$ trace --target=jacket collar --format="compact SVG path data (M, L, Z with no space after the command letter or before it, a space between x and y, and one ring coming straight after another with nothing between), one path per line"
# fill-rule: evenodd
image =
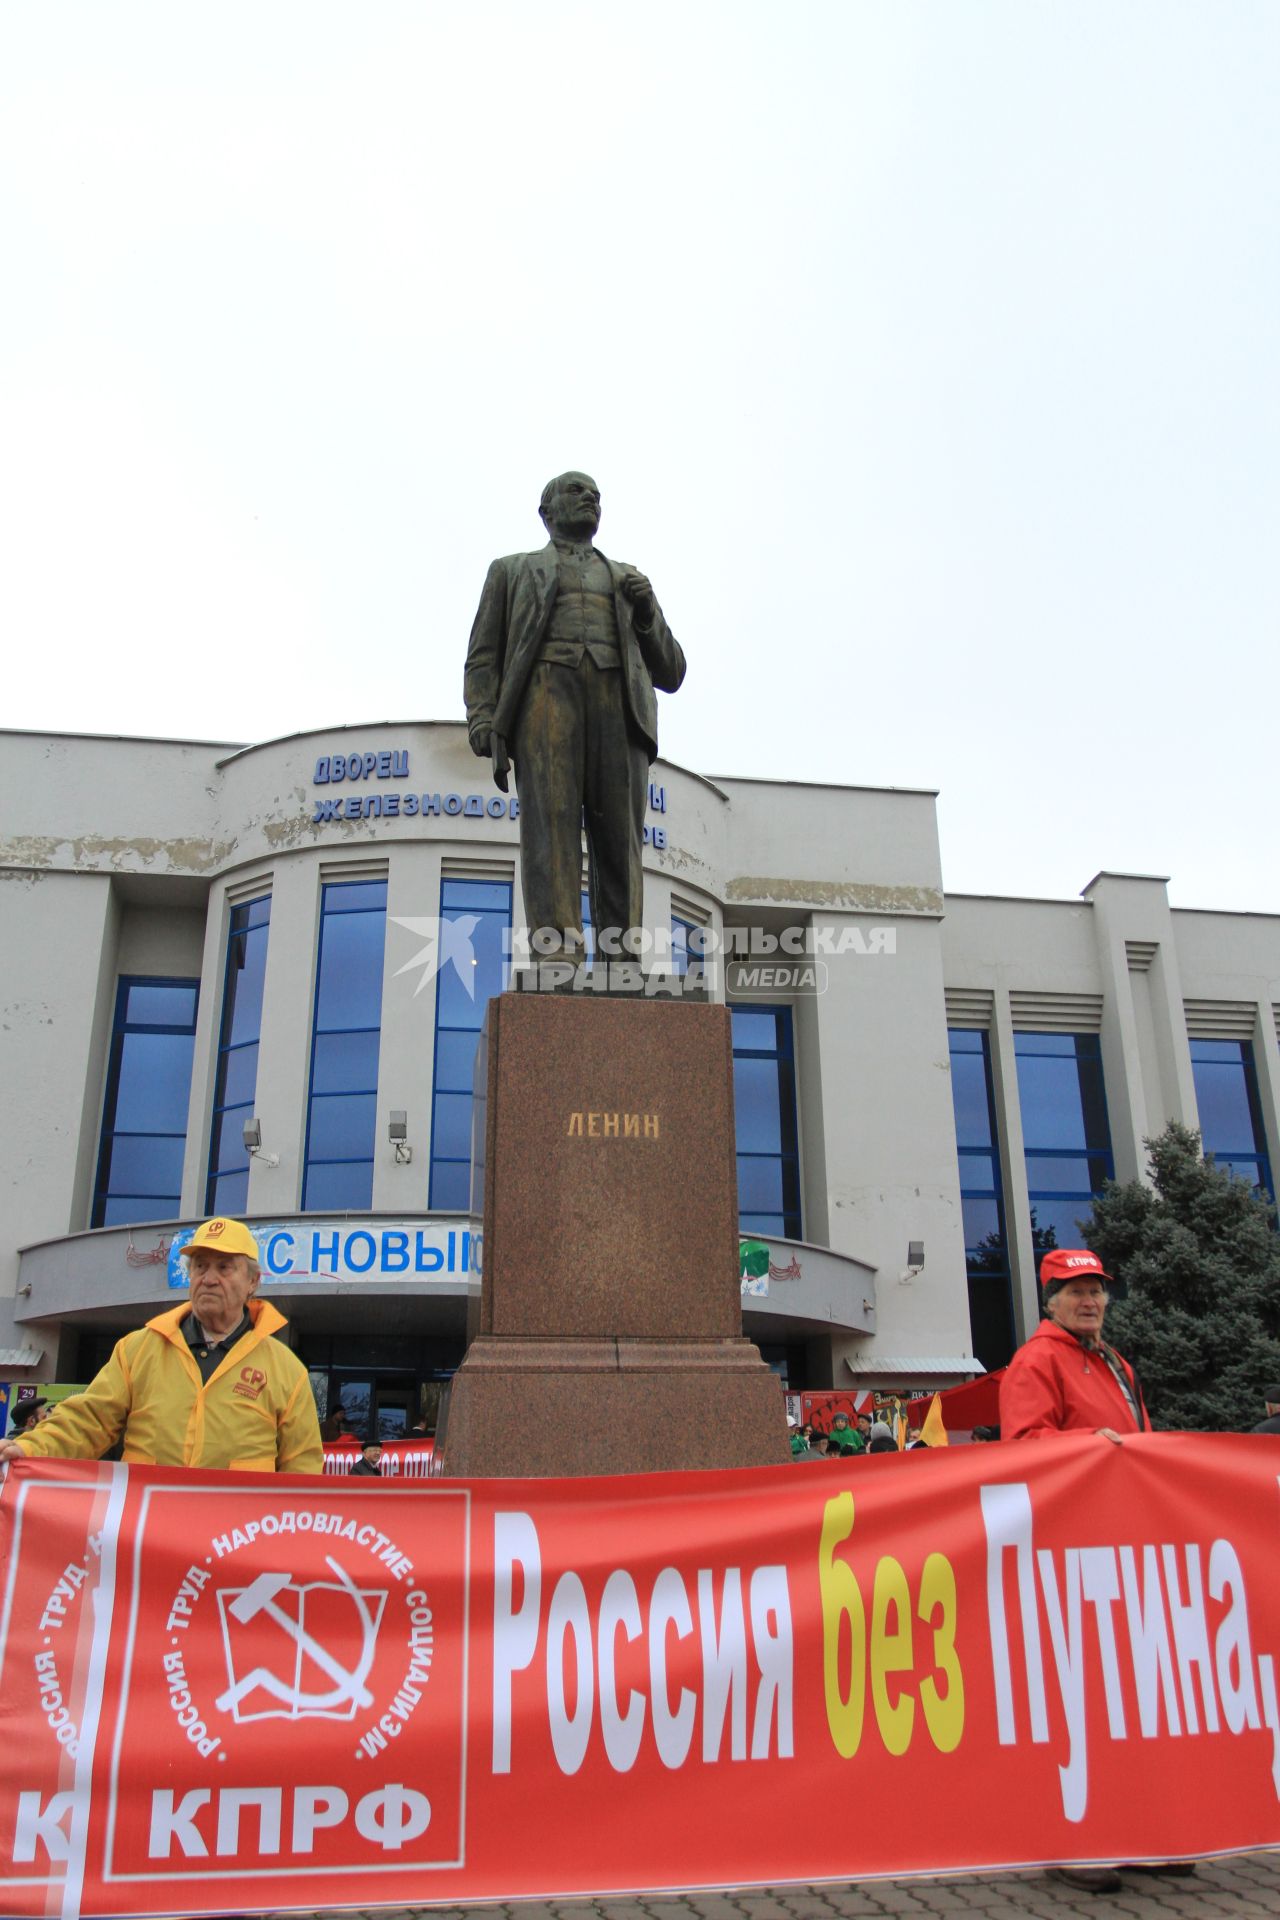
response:
M183 1322L192 1312L190 1300L147 1321L146 1327L172 1343L185 1346L186 1340L181 1328ZM255 1336L263 1337L276 1333L288 1323L270 1301L254 1296L246 1303Z
M1078 1337L1049 1317L1045 1317L1040 1322L1035 1331L1034 1337L1053 1339L1060 1343L1065 1343L1080 1352L1086 1354L1092 1353L1101 1354L1103 1347L1089 1348Z
M550 540L543 549L535 551L528 556L529 563L542 591L547 591L556 587L558 579L558 567L559 553L554 540ZM620 568L597 546L593 546L594 553L607 565L616 586Z

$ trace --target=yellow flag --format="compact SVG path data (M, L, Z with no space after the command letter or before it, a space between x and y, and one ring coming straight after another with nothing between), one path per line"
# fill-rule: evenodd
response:
M922 1441L928 1446L947 1446L949 1443L940 1405L939 1395L935 1393L921 1426L920 1435Z

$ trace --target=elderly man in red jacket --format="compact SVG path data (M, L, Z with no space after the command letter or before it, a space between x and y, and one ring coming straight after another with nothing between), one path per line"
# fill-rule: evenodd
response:
M1053 1249L1043 1257L1040 1276L1045 1317L1030 1339L1013 1355L1000 1385L1000 1439L1036 1438L1061 1432L1093 1432L1118 1445L1128 1435L1151 1428L1135 1371L1101 1336L1109 1296L1106 1286L1115 1284L1096 1255L1087 1249ZM1111 1867L1082 1866L1055 1868L1055 1875L1070 1886L1093 1893L1115 1893L1125 1886L1120 1872ZM1189 1862L1126 1864L1125 1873L1186 1875L1195 1871Z
M1009 1363L1000 1390L1001 1439L1033 1438L1058 1432L1091 1431L1118 1444L1126 1434L1151 1429L1134 1369L1101 1337L1111 1281L1096 1254L1084 1249L1053 1249L1044 1256L1040 1277L1045 1318Z

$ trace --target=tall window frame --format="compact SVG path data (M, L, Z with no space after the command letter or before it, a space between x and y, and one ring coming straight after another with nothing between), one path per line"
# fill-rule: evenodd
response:
M139 1224L179 1218L200 982L195 978L152 975L124 975L118 981L90 1224L94 1228Z
M685 915L673 912L670 917L671 963L673 973L681 977L687 976L691 963L703 964L710 939L709 928Z
M445 876L441 880L439 949L440 965L437 971L430 1164L428 1202L431 1211L466 1211L470 1204L471 1144L474 1060L487 1001L504 989L509 973L513 883L505 877ZM468 992L462 968L471 968L473 990Z
M378 1070L387 909L387 878L356 877L323 882L314 998L302 1199L302 1212L367 1211L371 1206L376 1142Z
M1008 1238L990 1052L990 1034L986 1029L955 1027L948 1029L971 1329L976 1355L990 1372L1006 1364L1017 1344Z
M801 1239L803 1235L793 1020L790 1004L731 1004L737 1166L740 1232L761 1237Z
M1026 1170L1037 1271L1043 1254L1052 1248L1080 1246L1082 1239L1080 1222L1087 1220L1106 1180L1115 1178L1099 1033L1018 1030L1014 1038Z
M243 1124L254 1112L271 902L269 891L231 907L212 1116L205 1206L209 1214L240 1216L247 1210L249 1158L243 1139Z
M1261 1104L1252 1040L1191 1038L1189 1043L1203 1150L1217 1165L1263 1189L1274 1204L1275 1190Z

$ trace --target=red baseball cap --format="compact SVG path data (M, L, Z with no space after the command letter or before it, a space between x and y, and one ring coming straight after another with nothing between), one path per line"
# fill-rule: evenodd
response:
M1040 1273L1040 1285L1046 1297L1053 1288L1075 1279L1095 1278L1113 1284L1113 1278L1104 1269L1098 1256L1087 1249L1070 1249L1054 1248L1043 1256Z

